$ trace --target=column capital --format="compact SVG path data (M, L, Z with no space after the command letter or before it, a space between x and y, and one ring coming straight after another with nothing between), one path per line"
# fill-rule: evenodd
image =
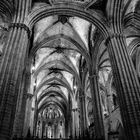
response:
M30 29L26 24L22 23L11 23L10 22L9 29L13 27L23 28L27 33L28 34L28 38L32 37L31 36L31 30Z
M105 45L107 45L109 41L110 40L114 38L124 37L123 38L126 36L122 33L113 33L111 34L107 37L105 41Z

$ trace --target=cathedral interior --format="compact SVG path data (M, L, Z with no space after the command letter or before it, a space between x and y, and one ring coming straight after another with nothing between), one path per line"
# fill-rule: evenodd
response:
M140 140L140 0L0 0L0 140L47 140L51 139L78 140Z

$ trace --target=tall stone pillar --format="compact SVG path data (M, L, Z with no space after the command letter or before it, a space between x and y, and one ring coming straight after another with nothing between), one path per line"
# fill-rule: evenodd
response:
M34 110L35 108L34 114L33 127L33 136L36 136L37 125L38 121L38 114L39 116L38 110L37 99L35 99L35 106Z
M126 37L124 36L122 20L123 18L123 9L124 7L123 2L125 2L121 0L115 1L117 0L111 0L113 1L108 1L107 8L107 9L111 9L108 12L108 19L110 19L110 26L108 35L105 43L107 47L109 53L111 65L112 67L113 76L118 98L120 108L121 116L124 128L125 134L126 135L128 140L136 140L140 139L140 89L140 85L137 74L129 54L128 53L126 41Z
M42 133L43 129L42 131L43 121L41 119L40 123L40 127L39 138L42 138Z
M79 100L80 106L79 104L80 108L80 118L79 119L80 123L79 121L80 125L80 131L81 133L80 134L82 138L83 136L84 129L83 116L82 103L82 99L79 95Z
M93 101L93 109L94 115L95 131L96 134L95 135L96 139L104 139L104 132L103 119L101 105L99 91L98 79L98 75L97 73L89 72L90 85L91 89L91 94Z
M4 47L3 57L0 66L0 94L2 94L1 102L0 107L0 138L1 140L5 140L11 137L12 133L13 126L16 109L17 100L19 88L22 81L23 72L25 68L25 61L26 55L28 51L29 45L29 41L30 31L28 27L24 24L25 18L26 17L28 13L30 0L29 1L25 0L18 0L20 1L15 1L16 11L13 23L10 24L9 31L9 36L6 43Z
M68 137L72 137L72 125L73 127L72 120L73 122L72 117L72 103L71 98L69 93L68 96L68 105L69 103L68 110L68 114L67 119L68 117L68 122L64 122L67 123L68 123Z
M55 124L54 127L54 138L57 138L56 133L56 132L57 126L56 128L57 124Z
M97 140L98 139L104 139L105 135L104 134L104 127L103 120L102 109L101 105L99 89L98 68L98 61L99 57L98 56L100 47L102 43L103 39L103 38L99 31L97 30L93 37L94 43L94 47L93 47L91 42L90 44L90 54L92 62L91 63L89 66L89 75L90 85L91 93L93 108L95 129L95 134L94 134Z
M78 121L79 123L78 116L77 117L79 109L78 108L74 108L72 109L73 115L73 136L75 139L78 135L77 131L78 132L77 128L78 130L78 123L77 125ZM66 127L65 126L65 128L66 128Z
M21 137L23 132L24 120L25 117L26 103L27 98L32 97L32 95L28 93L27 92L29 84L30 86L29 81L30 77L30 73L29 71L27 72L25 71L23 75L22 84L19 90L19 95L16 109L14 125L13 131L13 135L18 135L16 136Z
M72 137L72 113L70 111L68 118L68 122L65 123L68 124L68 138L71 137Z
M65 138L68 138L69 134L69 126L70 118L67 117L65 120L65 124L64 122L65 128Z
M81 135L83 139L85 136L85 134L87 126L86 114L85 101L85 97L84 92L81 88L79 91L80 93L79 94L80 108L80 115L81 127L80 125L81 129Z
M72 138L75 138L75 109L73 107L72 112Z
M107 39L106 44L107 45L110 58L113 72L113 75L117 92L120 109L123 123L126 134L128 139L133 140L131 139L135 140L140 139L140 114L140 86L136 72L132 63L132 61L129 55L128 54L126 46L125 37L122 33L120 33L114 32L116 33L112 33Z
M22 134L25 138L26 137L29 129L30 129L30 120L32 108L31 106L32 100L33 95L29 93L25 93L24 98L25 96L25 101L23 98L23 103L26 102L25 107L24 105L25 111L25 113L23 117L25 118L22 120L24 122Z

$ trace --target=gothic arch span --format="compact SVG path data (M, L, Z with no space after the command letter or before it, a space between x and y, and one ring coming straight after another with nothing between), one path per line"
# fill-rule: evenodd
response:
M49 91L44 94L40 97L39 97L37 101L38 105L39 103L44 97L48 95L49 96L54 95L58 95L65 101L66 105L68 105L66 97L63 95L64 94L58 91L54 91L52 90L50 91Z
M67 64L66 63L59 60L55 60L51 61L47 63L46 63L40 67L40 68L35 71L34 76L36 77L41 70L48 69L51 64L51 67L54 63L54 66L57 62L57 66L59 64L61 66L63 66L63 70L68 72L75 76L78 84L80 88L81 86L81 82L78 74L74 66L72 67L74 68L71 67Z
M100 14L93 10L85 10L79 6L77 5L75 5L75 6L71 4L68 5L64 4L60 4L62 5L57 4L57 5L50 7L46 6L48 5L42 5L44 6L34 9L32 9L31 13L28 15L27 26L28 24L31 29L35 24L36 23L40 20L46 17L53 15L64 15L65 12L65 15L76 16L86 20L94 24L100 31L103 35L105 39L108 35L108 28L107 23L105 17L104 17Z
M51 84L49 87L45 88L37 98L41 98L40 97L44 95L42 94L46 94L44 93L52 91L58 92L63 95L64 95L64 93L57 84L55 87L55 90L54 87L51 86ZM67 100L65 96L63 97ZM52 88L53 88L54 89L52 89Z
M61 79L54 77L53 78L49 78L51 79L45 80L42 84L41 82L40 87L39 85L34 94L35 95L37 95L38 91L45 85L47 85L51 82L55 81L56 86L57 84L61 84L63 87L67 88L70 93L72 99L73 97L73 92L69 84L67 82L67 84Z
M67 40L73 44L75 44L73 45L77 47L77 51L84 56L87 62L87 63L91 63L91 60L88 52L82 47L81 46L78 42L68 36L61 34L57 34L59 35L54 35L50 37L45 38L43 41L42 41L36 46L32 48L30 56L33 57L39 48L41 48L45 46L46 43L47 45L47 42L57 39L62 38Z
M137 47L140 46L140 43L139 38L134 39L130 44L129 43L128 50L129 54L132 55L132 54Z
M54 104L60 107L64 115L68 114L64 111L67 111L67 106L64 107L61 103L55 100L54 99L52 103L52 101L47 101L43 103L40 107L39 109L38 107L38 112L39 112L43 109L50 105L50 104Z

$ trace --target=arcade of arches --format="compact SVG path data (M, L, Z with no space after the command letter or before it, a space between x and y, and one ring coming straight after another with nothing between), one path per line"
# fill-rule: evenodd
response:
M21 139L74 139L111 140L140 140L140 14L140 0L0 0L0 140Z

